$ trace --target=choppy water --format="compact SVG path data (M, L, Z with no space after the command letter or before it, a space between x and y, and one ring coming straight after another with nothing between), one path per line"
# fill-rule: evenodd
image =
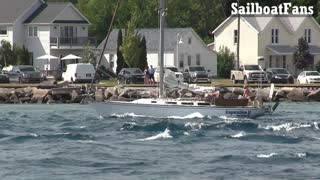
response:
M87 180L118 179L320 179L320 131L319 127L320 103L282 103L272 117L263 117L256 120L236 119L226 119L214 117L195 118L191 117L175 119L155 119L143 117L136 117L128 115L100 118L89 105L0 105L0 179L9 180L24 180L63 179L74 180L83 179Z

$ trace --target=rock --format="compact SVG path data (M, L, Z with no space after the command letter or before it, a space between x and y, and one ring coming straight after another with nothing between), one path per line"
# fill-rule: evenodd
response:
M293 90L289 92L287 96L288 99L294 101L299 101L301 102L306 101L306 98L302 90L303 89L293 88L295 89L291 89Z
M104 99L104 93L102 89L99 89L95 91L95 101L98 102L102 102Z
M314 91L307 95L307 98L312 101L320 101L320 90L315 90L317 91Z
M69 83L68 81L62 81L57 83L57 87L61 88L62 87L68 87Z
M76 90L73 90L71 94L71 101L74 103L80 103L82 99L82 98Z
M31 97L19 97L20 104L21 103L29 103L31 99Z
M20 102L17 95L16 94L12 94L9 99L11 103L15 103L14 104L20 103Z
M43 103L44 98L46 97L49 91L48 89L33 89L33 92L32 90L33 95L31 99L32 102L41 103Z
M57 86L57 82L55 81L45 81L41 82L38 86L38 89L50 89L58 87Z
M237 88L234 88L230 91L237 95L243 95L244 90L242 89L244 88L240 88L236 87Z
M282 90L278 90L275 94L275 95L273 99L275 101L282 100L280 99L285 99L287 97L287 93L286 92Z

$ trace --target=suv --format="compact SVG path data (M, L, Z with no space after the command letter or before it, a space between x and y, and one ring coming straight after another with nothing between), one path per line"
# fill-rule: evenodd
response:
M269 83L288 83L293 84L294 82L294 78L286 69L282 68L267 68L266 70L268 78Z
M34 67L30 65L16 65L18 66L13 66L11 71L9 72L8 73L9 76L17 77L17 81L20 83L33 83L31 82L39 83L43 81L44 79L44 78L41 72Z
M202 82L210 82L210 79L208 78L208 74L204 67L198 66L191 66L186 69L185 70L183 74L184 78L184 80L188 82L188 83L192 82L196 82L196 83L201 81Z

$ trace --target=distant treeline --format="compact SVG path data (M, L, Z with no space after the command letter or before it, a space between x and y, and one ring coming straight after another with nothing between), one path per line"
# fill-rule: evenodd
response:
M167 10L166 22L168 27L192 27L200 36L207 43L214 41L211 32L231 14L231 3L238 1L236 0L167 0L166 4ZM71 2L89 19L92 24L90 28L89 35L94 36L101 42L105 36L110 23L113 11L117 0L46 0L49 2ZM158 14L159 0L121 0L121 5L117 15L114 27L117 28L126 28L132 14L138 9L140 13L139 16L138 28L154 28L158 27ZM256 2L263 6L277 6L282 3L289 2L297 6L314 6L314 16L320 23L320 1L316 0L240 0L240 5L246 6L245 5L250 2Z

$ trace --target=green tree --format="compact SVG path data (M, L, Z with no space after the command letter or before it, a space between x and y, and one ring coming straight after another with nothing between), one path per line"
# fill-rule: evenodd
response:
M95 64L94 57L94 52L92 47L88 42L84 48L84 62L86 63Z
M3 40L1 42L0 52L0 56L1 66L3 67L7 66L12 63L13 56L12 47L10 43L10 42Z
M230 78L230 73L233 68L234 68L235 64L235 54L231 52L230 51L227 47L221 47L218 53L217 73L219 77L224 78Z
M129 67L138 67L139 60L141 51L141 49L139 46L141 39L140 35L135 30L137 26L138 18L139 17L136 11L131 18L132 19L128 22L128 26L126 30L125 31L124 41L122 46L120 47L120 51L122 52L124 59L126 63Z
M294 54L294 62L297 69L302 70L305 68L307 68L311 65L313 65L313 57L310 53L308 44L302 36L298 41L298 45L296 50Z
M146 41L145 37L143 37L139 45L139 46L141 49L139 60L139 63L137 67L141 69L141 70L145 70L143 69L148 66L147 57L147 52Z
M127 67L126 63L125 62L124 58L121 51L120 50L121 45L122 47L123 42L123 38L121 29L120 28L118 32L117 47L117 63L116 74L118 74L122 68Z

